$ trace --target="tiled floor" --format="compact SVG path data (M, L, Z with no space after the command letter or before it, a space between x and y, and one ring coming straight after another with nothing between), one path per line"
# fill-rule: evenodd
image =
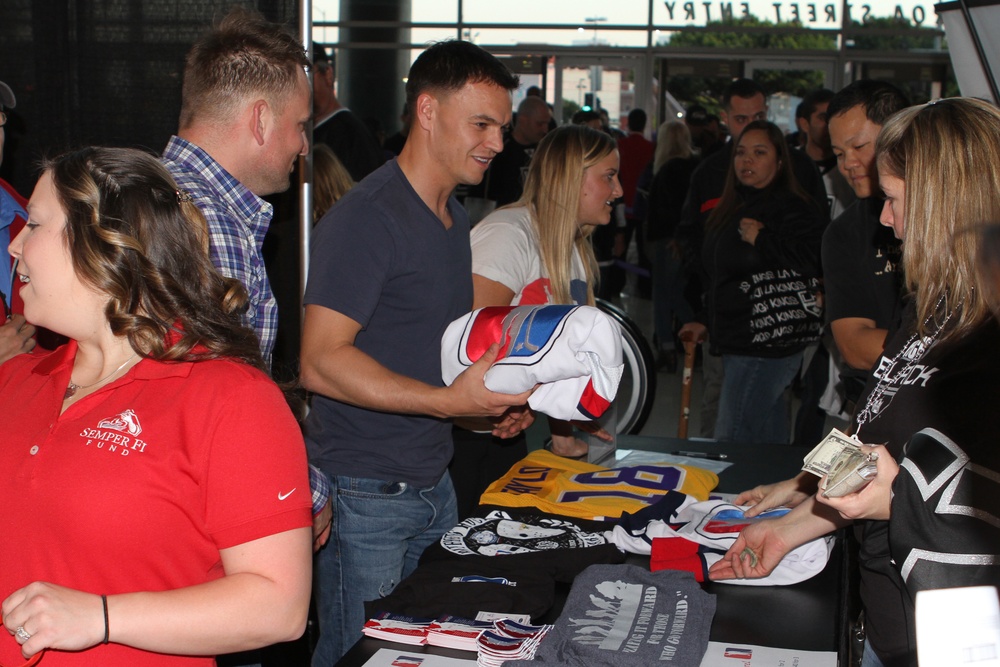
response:
M680 357L677 372L671 374L663 371L657 373L657 383L653 408L639 435L671 437L678 437L678 424L680 420L683 356ZM636 296L635 280L630 280L619 299L615 300L615 304L624 310L643 332L650 343L653 339L653 317L651 300ZM688 430L688 437L698 437L700 430L700 419L699 410L703 383L699 364L693 371ZM549 433L544 419L540 419L528 432L529 449L540 447ZM825 432L834 427L844 428L845 424L839 420L828 417ZM790 413L793 417L798 409L798 401L790 396L792 403Z
M656 394L654 405L649 417L640 434L655 436L677 436L680 418L683 356L681 356L676 373L658 372ZM648 342L653 340L652 304L649 299L645 299L624 293L620 305L645 334ZM689 436L696 436L699 432L700 423L698 409L701 393L701 368L695 368L692 380L691 407L689 415L688 432Z
M654 406L646 423L639 434L644 435L677 437L680 412L681 388L682 375L680 367L677 372L672 374L660 371L657 375L657 385ZM650 300L630 295L628 286L618 303L646 335L647 341L652 341L653 328L652 317L652 304ZM700 432L699 408L702 388L700 365L694 369L692 381L691 406L689 417L688 433L689 437L697 437ZM843 421L828 416L824 433L834 427L843 429L847 426ZM798 408L798 400L790 396L791 404L790 414L794 417Z

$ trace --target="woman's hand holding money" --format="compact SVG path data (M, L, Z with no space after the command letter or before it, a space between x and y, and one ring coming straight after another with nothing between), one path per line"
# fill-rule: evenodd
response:
M834 509L843 517L849 519L869 519L888 520L891 513L892 484L899 470L899 466L883 445L871 446L863 445L862 452L875 455L871 457L877 464L877 473L868 484L857 492L836 498L826 497L820 492L816 497L817 501ZM826 477L820 482L820 489L824 488Z

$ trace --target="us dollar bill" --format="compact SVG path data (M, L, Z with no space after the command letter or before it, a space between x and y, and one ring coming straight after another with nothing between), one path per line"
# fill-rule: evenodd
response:
M802 469L819 477L829 474L833 465L840 460L841 464L847 459L841 455L846 451L857 451L860 455L860 442L835 428L803 458L804 464Z

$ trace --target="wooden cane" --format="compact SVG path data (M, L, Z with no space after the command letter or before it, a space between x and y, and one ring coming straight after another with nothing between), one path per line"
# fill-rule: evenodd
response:
M678 438L683 439L687 439L690 413L692 382L696 351L698 343L692 340L683 340L682 342L684 349L684 363L682 375L681 409L678 426Z

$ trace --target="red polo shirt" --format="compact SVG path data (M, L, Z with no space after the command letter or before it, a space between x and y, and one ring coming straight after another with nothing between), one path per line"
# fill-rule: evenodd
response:
M0 454L4 482L0 487L0 599L31 582L41 580L97 594L171 590L210 581L224 576L218 550L311 524L311 498L304 445L300 430L277 387L262 372L229 360L176 363L142 360L123 377L81 399L59 415L77 346L72 342L50 353L17 356L0 367L0 402L20 408L6 419ZM211 665L214 659L166 656L109 643L78 653L49 651L42 662L49 667L64 665ZM0 665L22 664L17 643L0 639Z

